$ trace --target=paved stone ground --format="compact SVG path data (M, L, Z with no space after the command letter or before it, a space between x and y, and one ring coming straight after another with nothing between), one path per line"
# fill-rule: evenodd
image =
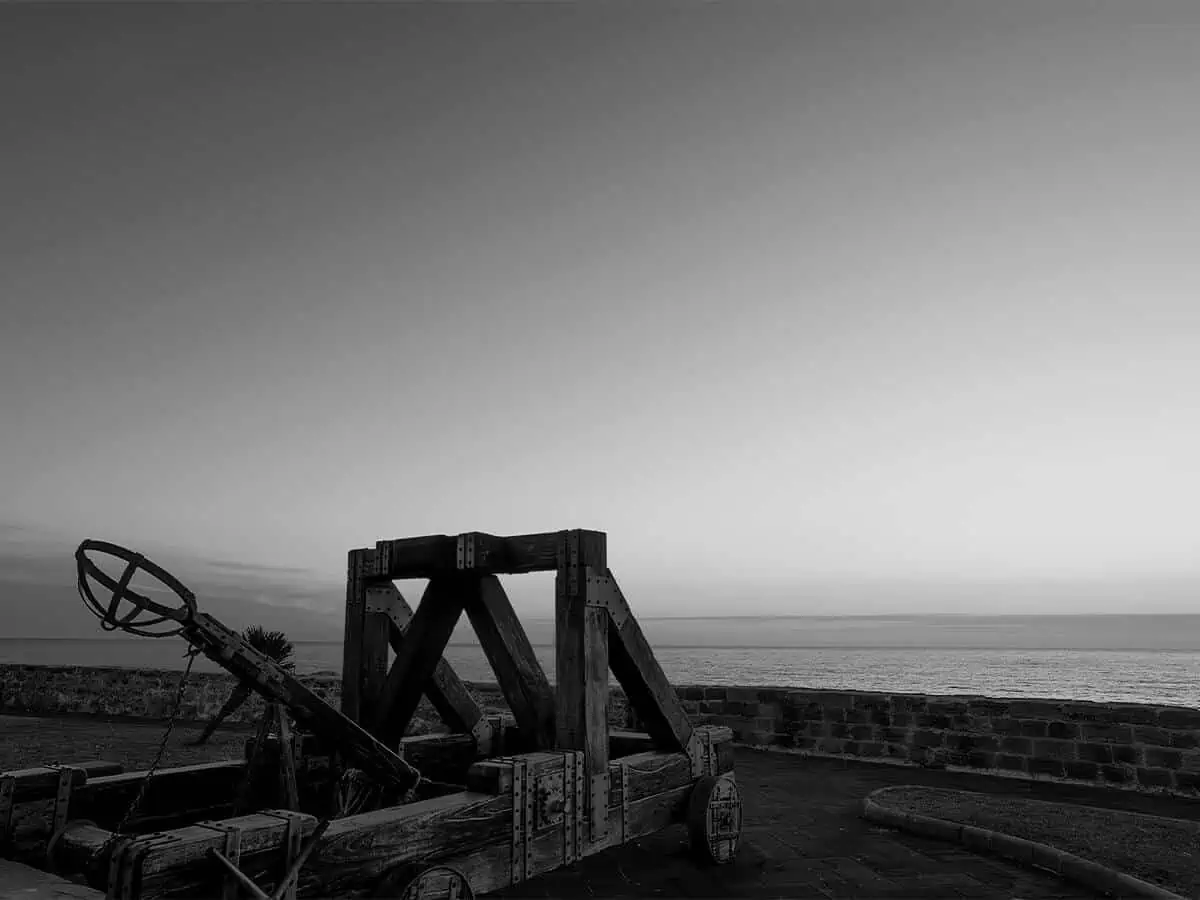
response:
M920 784L1122 809L1200 820L1200 803L1083 786L1075 786L739 750L736 767L745 805L743 841L735 864L716 868L699 868L689 855L684 828L678 826L495 895L506 897L583 898L705 897L784 898L933 898L968 897L1037 900L1096 896L1055 877L946 844L875 827L860 817L863 798L877 788L901 784ZM68 762L92 758L118 759L131 768L147 765L163 729L157 724L0 716L0 770L57 759ZM196 730L185 726L173 737L169 765L231 756L239 752L246 733L220 733L215 745L198 752L180 745Z
M982 776L749 752L738 753L737 770L744 801L744 833L737 861L728 867L699 868L689 856L685 831L679 826L586 860L575 868L545 875L495 896L562 898L588 897L889 898L1078 898L1098 896L1093 892L1043 873L947 844L876 827L860 817L862 799L874 789L896 784L919 784L1027 796L1040 799L1122 808L1165 815L1196 817L1200 803L1168 800L1103 789L1001 779Z

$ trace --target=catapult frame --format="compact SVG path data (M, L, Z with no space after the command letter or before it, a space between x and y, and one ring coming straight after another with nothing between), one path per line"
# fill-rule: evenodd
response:
M181 617L183 637L294 717L298 731L293 738L284 727L242 761L161 770L147 782L143 773L117 774L109 764L35 769L0 775L0 840L9 839L10 854L40 854L42 867L81 877L114 898L277 896L379 895L456 899L502 889L680 821L687 821L694 850L707 862L730 862L740 834L741 808L733 772L732 732L724 727L692 726L607 565L605 533L574 530L508 537L473 533L392 540L349 552L341 713L335 710L224 626L194 609ZM556 679L550 685L497 575L556 571ZM463 612L472 624L512 715L487 717L441 654ZM372 809L347 815L333 789L348 766L363 771L382 793ZM609 669L622 687L644 732L608 729ZM297 790L281 791L272 778L254 780L251 813L231 816L255 766L289 772ZM404 738L422 695L426 695L450 733ZM428 587L414 611L393 582L428 577ZM40 804L46 815L22 831L7 813ZM128 589L129 573L122 581L100 578L118 600ZM144 792L136 815L122 823L137 792Z

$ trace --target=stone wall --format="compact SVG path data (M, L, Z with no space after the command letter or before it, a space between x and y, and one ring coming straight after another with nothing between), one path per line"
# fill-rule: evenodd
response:
M1200 709L1075 701L824 691L781 688L679 686L676 690L695 721L729 726L740 743L771 750L821 756L839 756L908 765L973 769L1020 777L1051 778L1200 796ZM181 673L133 669L0 665L0 713L85 714L158 719L172 707ZM235 683L227 674L193 673L184 691L179 718L183 721L206 720L218 711ZM340 678L320 675L301 680L336 707L340 696ZM504 701L495 685L469 685L478 702L489 712L504 710ZM636 725L628 716L623 695L615 690L610 700L609 721ZM228 721L246 723L255 721L261 705L256 697ZM436 727L436 714L425 704L418 712L415 732Z
M961 768L1028 777L1043 777L1200 796L1200 710L1190 708L1078 701L819 691L796 689L688 686L677 688L687 710L695 719L731 727L738 741L755 746L822 756L843 756L932 767Z
M49 715L89 715L141 719L161 719L174 707L182 672L147 669L0 664L0 714ZM177 722L206 722L218 713L235 685L235 680L226 673L191 672L180 699ZM340 705L340 676L323 675L299 678L308 687L336 708ZM506 704L496 684L470 684L469 689L485 712L506 712ZM256 723L262 711L262 699L255 695L225 721L230 725ZM420 733L438 728L441 719L424 699L417 711L411 733ZM610 700L609 719L615 724L624 724L627 716L623 693L615 690Z

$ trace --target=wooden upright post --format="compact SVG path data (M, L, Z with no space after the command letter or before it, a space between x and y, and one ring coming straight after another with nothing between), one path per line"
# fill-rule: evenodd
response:
M602 532L565 531L560 547L556 583L556 742L558 750L583 750L585 759L591 842L606 838L608 819L608 744L607 721L608 682L608 612L590 596L589 574L606 572L605 536Z

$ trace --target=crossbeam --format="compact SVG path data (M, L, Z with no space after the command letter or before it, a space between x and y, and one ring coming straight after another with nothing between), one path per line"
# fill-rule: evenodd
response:
M470 532L458 535L433 535L376 542L375 577L392 579L415 578L431 578L436 575L454 571L471 571L481 574L521 574L558 569L559 549L567 532L560 531L510 536L498 536L480 532ZM577 530L591 546L591 556L603 567L606 539L604 532Z
M424 686L425 694L446 725L454 732L472 733L483 718L483 712L449 662L441 656L436 663L432 675ZM391 626L389 638L392 651L398 655L402 652L406 631L411 623L414 613L403 594L391 583L371 585L366 591L366 614L380 613L386 616Z

